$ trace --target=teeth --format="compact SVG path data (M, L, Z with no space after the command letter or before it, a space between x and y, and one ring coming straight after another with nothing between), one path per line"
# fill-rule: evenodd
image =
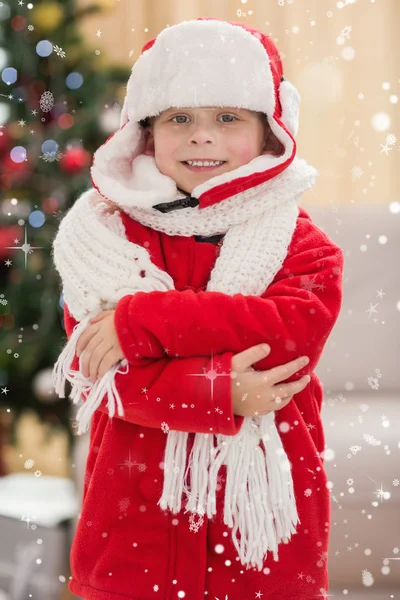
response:
M201 167L206 166L206 167L211 166L217 166L224 163L224 161L184 161L191 166L197 166Z

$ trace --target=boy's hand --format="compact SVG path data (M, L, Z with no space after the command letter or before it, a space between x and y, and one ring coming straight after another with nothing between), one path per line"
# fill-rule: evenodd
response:
M114 325L114 316L115 310L107 310L90 320L91 324L79 338L76 347L76 354L78 357L84 352L82 360L82 374L86 377L90 376L90 378L94 383L97 378L101 378L106 372L120 360L124 359L125 357L121 349Z
M233 356L232 361L231 373L232 381L231 386L233 414L245 417L259 415L263 416L273 411L282 409L289 403L294 395L304 390L311 378L307 375L295 381L288 383L280 383L304 368L309 361L308 357L301 357L289 362L265 371L255 371L251 366L266 357L271 349L267 344L264 350L261 344L249 348L244 351Z

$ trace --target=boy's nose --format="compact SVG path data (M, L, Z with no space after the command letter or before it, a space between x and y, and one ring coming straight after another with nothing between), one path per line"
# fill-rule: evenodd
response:
M197 144L208 144L213 145L215 142L214 137L209 133L205 131L204 132L198 131L190 136L189 139L189 143L192 144L193 142Z

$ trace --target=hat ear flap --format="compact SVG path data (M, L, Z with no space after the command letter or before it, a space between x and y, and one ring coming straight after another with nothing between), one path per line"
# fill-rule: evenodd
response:
M120 128L124 126L128 121L128 106L127 97L128 97L126 94L124 101L120 116Z
M296 88L289 81L282 77L279 89L279 97L282 110L281 120L293 136L296 137L297 135L299 123L299 107L301 98Z

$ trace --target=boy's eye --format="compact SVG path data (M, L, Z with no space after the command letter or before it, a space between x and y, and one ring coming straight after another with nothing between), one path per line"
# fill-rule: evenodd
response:
M189 118L185 115L177 115L171 118L172 122L174 119L183 118ZM221 115L221 117L227 117L225 116L231 117L236 120L238 119L233 115L226 113L228 114ZM185 124L184 122L180 121L180 122L176 124ZM234 121L223 121L227 123Z

